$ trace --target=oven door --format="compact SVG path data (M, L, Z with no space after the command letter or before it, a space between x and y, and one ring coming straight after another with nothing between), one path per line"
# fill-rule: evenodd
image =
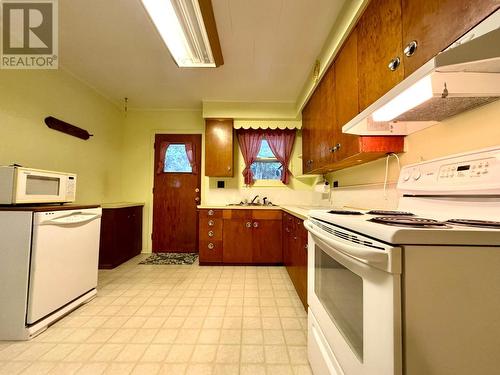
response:
M308 255L309 351L310 362L315 374L376 375L398 375L402 374L401 361L401 295L400 287L401 253L400 248L390 246L324 222L308 219L304 224L309 232Z
M44 171L32 170L23 168L19 168L16 172L16 188L13 203L17 204L30 203L54 203L65 202L67 201L68 181L68 175L61 173Z

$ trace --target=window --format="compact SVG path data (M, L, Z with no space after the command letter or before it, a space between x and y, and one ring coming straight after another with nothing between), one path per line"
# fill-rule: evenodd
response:
M281 164L276 158L272 152L270 147L267 141L263 139L259 153L257 156L257 160L251 165L251 169L255 180L277 180L281 179L282 171L283 169Z
M187 155L185 144L170 144L166 151L164 165L164 172L169 173L192 173L192 167L189 162Z

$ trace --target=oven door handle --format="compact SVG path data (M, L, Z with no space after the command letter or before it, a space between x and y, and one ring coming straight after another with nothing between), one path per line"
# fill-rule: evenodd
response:
M313 235L317 237L325 243L332 247L334 250L355 258L369 264L381 264L388 265L389 257L387 251L374 249L375 248L353 246L325 235L314 227L314 225L309 220L305 220L304 223L305 228Z

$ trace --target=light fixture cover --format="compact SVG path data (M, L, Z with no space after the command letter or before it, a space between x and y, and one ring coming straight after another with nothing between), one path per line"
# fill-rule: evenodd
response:
M220 52L220 47L213 17L213 13L210 0L141 0L144 6L154 24L176 63L180 67L215 67L221 65L222 56ZM217 44L215 47L219 53L214 54L212 48L211 43L204 20L207 18L210 22L209 26L215 28L215 39L212 34L213 44Z

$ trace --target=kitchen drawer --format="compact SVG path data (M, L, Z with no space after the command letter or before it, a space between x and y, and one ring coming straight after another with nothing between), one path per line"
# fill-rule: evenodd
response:
M228 209L223 211L223 218L226 219L252 219L252 210L250 209Z
M252 218L254 219L267 220L281 220L282 218L282 211L280 210L252 210Z
M213 218L221 218L223 210L217 209L200 209L199 212L199 217L202 218L208 217Z
M217 241L222 240L222 231L223 223L222 219L200 218L200 224L199 231L201 240Z
M220 241L200 240L199 245L200 243L199 250L200 263L218 263L222 262L223 248L223 244L221 240Z

